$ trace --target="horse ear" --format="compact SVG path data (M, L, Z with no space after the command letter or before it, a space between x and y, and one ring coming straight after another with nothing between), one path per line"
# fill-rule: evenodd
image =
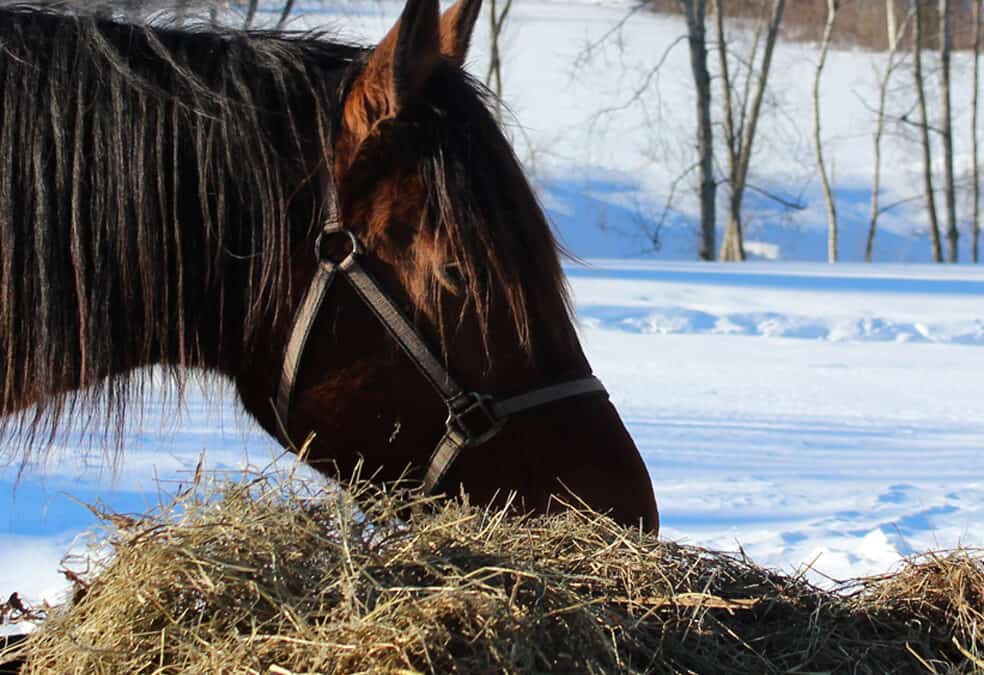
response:
M439 0L408 0L398 21L386 36L373 51L362 74L354 85L349 101L362 108L363 123L370 125L381 119L392 117L419 98L424 87L441 62Z
M457 67L462 67L465 61L476 22L479 16L483 0L459 0L445 12L441 19L441 53L448 62Z

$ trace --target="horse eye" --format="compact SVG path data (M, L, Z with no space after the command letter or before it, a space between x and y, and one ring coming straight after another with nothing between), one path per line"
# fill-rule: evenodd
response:
M437 277L439 282L446 290L455 295L460 295L463 291L464 281L459 263L448 263L439 267L437 271Z

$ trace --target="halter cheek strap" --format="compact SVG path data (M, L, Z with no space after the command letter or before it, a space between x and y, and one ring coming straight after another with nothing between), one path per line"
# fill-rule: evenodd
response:
M496 436L512 416L557 401L587 394L608 394L603 384L594 376L554 384L504 399L465 390L457 384L445 366L440 362L412 324L386 294L374 277L359 264L361 250L358 239L348 229L329 225L318 238L316 245L319 264L304 299L297 311L285 353L275 405L282 443L292 448L287 431L288 418L301 361L309 337L328 290L340 273L375 315L420 372L440 395L448 408L445 432L430 458L423 481L425 493L432 493L463 449L479 446ZM347 236L352 250L339 264L322 255L322 238L336 235Z

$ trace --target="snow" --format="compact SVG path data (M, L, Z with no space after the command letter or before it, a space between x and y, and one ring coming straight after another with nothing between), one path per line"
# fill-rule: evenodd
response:
M812 562L819 573L840 578L884 571L906 554L933 548L984 544L979 526L984 516L984 450L981 443L984 407L979 380L984 354L965 326L984 312L984 296L973 294L984 274L921 274L918 281L895 275L905 268L798 265L709 265L660 263L619 265L610 262L589 270L570 270L588 353L643 452L660 500L664 537L729 550L739 545L756 560L789 571ZM913 324L925 338L912 338Z
M929 248L918 206L900 207L885 216L874 264L817 265L825 256L824 214L808 153L809 109L805 103L814 55L812 45L779 45L772 99L784 104L765 118L753 178L763 186L807 202L803 213L787 215L754 194L749 195L749 251L766 262L733 265L692 263L697 244L696 205L684 188L655 248L650 229L679 170L692 160L692 96L685 44L670 49L660 76L660 92L617 112L598 116L603 107L619 108L651 63L683 32L679 19L639 14L627 23L617 44L606 45L578 69L573 64L580 53L626 13L626 3L565 3L517 0L506 46L506 98L517 119L509 129L566 246L587 263L567 266L585 347L644 455L660 504L664 538L716 548L743 549L758 562L789 572L810 566L813 580L884 572L913 552L960 545L984 546L984 393L984 271L967 266L935 267L907 263L927 261ZM203 452L206 469L231 472L276 461L281 451L241 413L230 389L214 384L192 391L180 410L164 383L157 384L144 411L142 425L126 431L124 460L115 473L99 444L70 434L44 466L0 466L0 598L16 591L29 601L57 600L66 585L57 573L60 559L95 521L82 503L97 501L124 512L142 512L192 474ZM866 226L872 117L864 102L871 98L881 55L847 50L832 54L823 88L831 93L823 113L844 221L842 255L859 261ZM392 23L400 4L349 2L335 12L348 38L376 41ZM888 201L912 195L917 186L912 147L895 137L887 150L884 181ZM481 21L470 68L483 73L487 40ZM954 90L969 98L969 68L957 58ZM322 25L324 17L305 13L297 26ZM968 117L965 100L956 102L959 124ZM970 149L959 146L962 166Z

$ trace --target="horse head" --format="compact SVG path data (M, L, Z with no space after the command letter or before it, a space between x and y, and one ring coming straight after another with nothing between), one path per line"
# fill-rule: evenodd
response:
M379 480L425 476L429 488L486 502L514 493L528 511L547 511L555 494L579 500L624 522L657 529L658 517L647 470L612 404L592 376L573 323L558 248L544 214L510 146L490 111L483 90L462 71L481 0L462 0L440 15L437 0L409 0L398 22L376 48L357 61L345 83L331 153L330 217L316 256L310 239L301 242L294 287L305 289L325 259L337 276L319 299L317 311L304 310L300 292L293 301L296 313L304 314L306 346L295 354L296 379L280 420L267 414L271 380L257 385L252 374L238 378L245 401L269 431L299 441L313 433L307 460L329 471L351 472L357 464ZM344 261L355 258L368 281L344 273ZM404 318L400 329L380 317L394 311ZM446 448L448 433L463 432L468 436ZM455 420L456 397L463 402L461 420Z

